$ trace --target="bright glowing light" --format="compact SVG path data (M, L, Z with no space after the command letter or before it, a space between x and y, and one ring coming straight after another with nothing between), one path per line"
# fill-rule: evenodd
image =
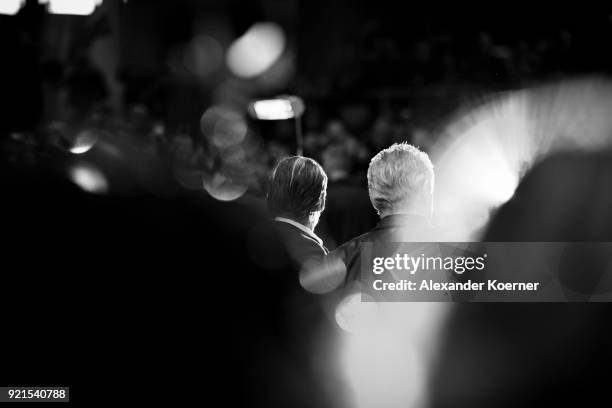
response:
M612 82L591 78L565 82L507 94L470 111L450 124L430 154L436 166L436 211L444 223L453 220L463 225L454 226L459 230L466 234L455 239L479 239L471 233L486 223L492 209L504 203L512 197L521 177L536 161L554 152L565 150L591 150L612 147Z
M432 159L436 166L435 208L438 215L444 219L444 224L453 219L458 240L478 238L470 235L487 222L491 210L507 201L512 197L519 182L519 175L526 163L532 163L536 150L534 141L528 137L530 126L526 93L518 93L493 102L462 117L447 128L443 142L435 146L432 152Z
M84 164L80 164L73 167L69 170L69 178L83 190L89 193L96 194L103 194L108 192L109 186L106 178L103 173L92 165Z
M14 15L18 13L21 8L25 3L25 0L3 0L1 1L0 2L0 14L10 15Z
M335 317L336 323L344 330L350 333L359 333L373 328L378 318L378 303L374 302L372 298L366 294L363 294L363 299L369 301L363 301L361 292L348 295L336 306Z
M91 150L98 140L96 135L90 131L86 130L79 133L76 138L73 144L69 151L74 154L83 154Z
M267 23L256 23L242 36L237 39L230 47L227 54L226 62L231 72L237 76L243 78L252 78L261 75L271 67L281 56L285 48L285 37L281 28L275 23L265 22Z
M305 110L305 106L303 100L296 96L283 96L271 99L253 101L249 106L249 110L252 116L261 120L283 120L301 116Z
M288 100L276 99L271 100L264 100L253 102L253 108L257 118L263 120L282 120L295 117L294 116L291 104Z
M48 12L52 14L79 15L89 15L93 13L97 6L101 5L103 0L39 0L39 4L48 4Z
M446 317L452 305L445 303L422 302L408 303L381 303L376 306L376 313L366 311L364 317L363 304L359 306L359 294L345 303L352 309L353 321L357 318L360 322L359 329L344 337L340 350L340 367L352 393L351 407L410 407L427 406L427 382L438 347L438 341Z
M422 396L422 386L423 378L422 367L413 344L405 339L378 328L350 339L345 352L349 358L346 362L346 373L354 395L354 402L352 406L365 408L378 407L415 407L417 402Z

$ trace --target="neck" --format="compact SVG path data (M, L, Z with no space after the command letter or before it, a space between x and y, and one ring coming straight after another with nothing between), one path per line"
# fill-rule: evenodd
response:
M312 231L313 231L313 233L315 228L318 223L320 215L320 212L315 212L310 215L306 223L302 224L304 225Z
M390 211L386 212L382 212L380 215L380 219L393 215L406 215L419 216L428 219L432 217L430 215L423 212L407 211Z
M381 219L388 216L393 215L410 215L423 217L428 219L432 219L432 212L433 212L431 208L419 207L410 207L395 209L384 211L379 214Z
M309 229L309 230L314 231L314 227L315 227L314 223L309 219L309 220L305 222L295 221L298 222L302 225Z

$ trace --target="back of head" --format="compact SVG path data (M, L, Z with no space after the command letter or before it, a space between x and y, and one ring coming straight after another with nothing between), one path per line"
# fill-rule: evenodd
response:
M321 212L325 206L327 182L327 176L319 164L312 159L300 156L292 156L283 159L276 165L270 181L267 202L272 215L290 218L303 223L314 213Z
M416 147L405 143L393 145L381 151L371 160L367 174L370 199L374 207L381 216L396 213L410 211L431 213L434 182L433 166L427 154Z

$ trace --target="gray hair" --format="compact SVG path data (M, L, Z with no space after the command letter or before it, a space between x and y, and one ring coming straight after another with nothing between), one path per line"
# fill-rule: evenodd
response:
M393 145L375 155L370 162L367 175L370 199L375 209L380 213L392 210L399 203L412 200L416 200L425 196L433 195L434 179L433 165L427 154L416 147L406 143Z

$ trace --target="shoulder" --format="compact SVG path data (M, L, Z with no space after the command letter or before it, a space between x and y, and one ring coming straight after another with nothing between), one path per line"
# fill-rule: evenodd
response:
M303 262L309 258L313 257L322 256L326 254L325 250L319 243L297 228L287 223L278 221L273 221L274 226L281 238L286 248L293 259L299 262Z
M349 257L359 250L360 244L364 242L368 242L371 238L372 232L367 232L356 237L346 242L330 252L330 256L338 257L344 259Z
M371 236L371 232L367 232L365 233L360 235L354 238L339 246L338 248L349 248L358 245L363 242L367 242Z

